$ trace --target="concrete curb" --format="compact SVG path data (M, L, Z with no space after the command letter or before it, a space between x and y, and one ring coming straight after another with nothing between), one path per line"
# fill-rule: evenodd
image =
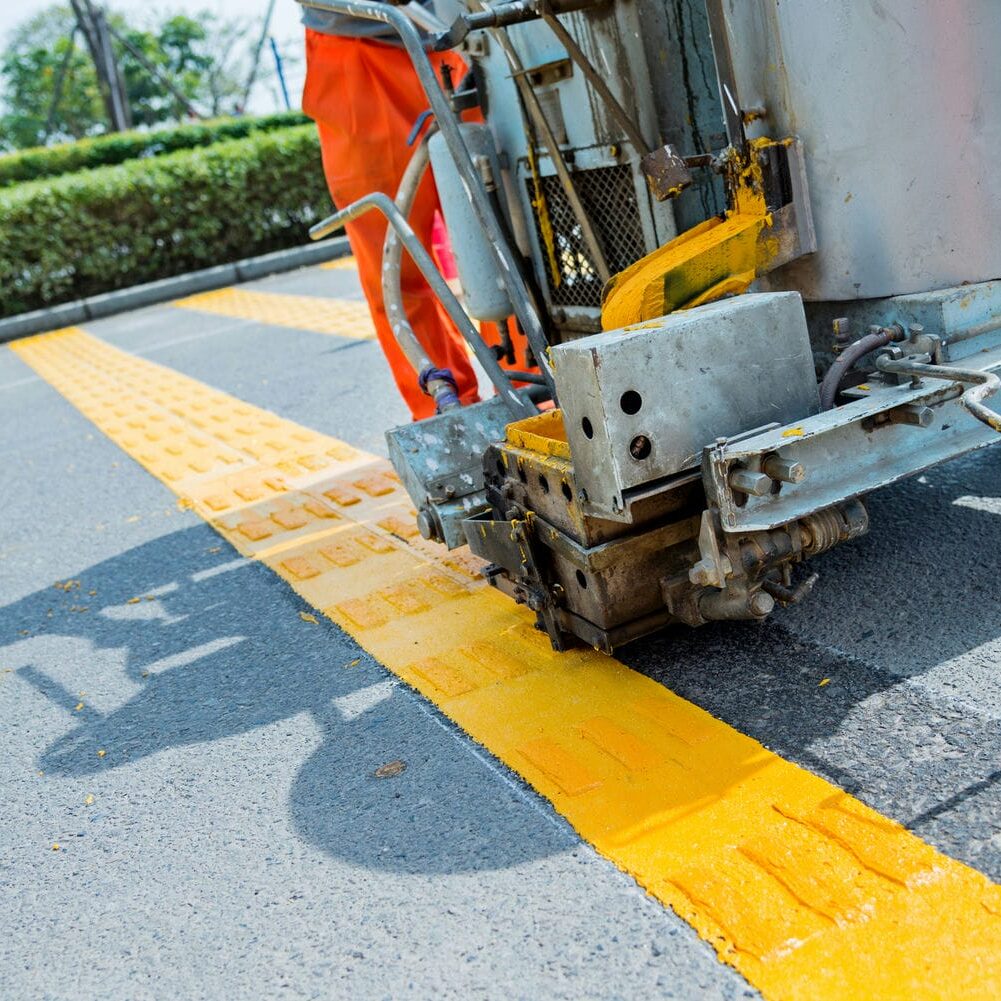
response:
M351 249L345 236L201 270L38 310L0 320L0 344L41 332L78 324L134 309L160 303L181 297L320 263L348 255Z

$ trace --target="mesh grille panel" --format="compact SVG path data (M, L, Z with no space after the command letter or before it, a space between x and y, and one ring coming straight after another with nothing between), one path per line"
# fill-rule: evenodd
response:
M610 272L615 275L647 253L631 169L627 164L575 172L573 178L577 191L605 253ZM554 305L600 307L602 286L578 224L575 219L558 177L551 175L540 179L553 232L554 248L561 279L558 285L554 283L548 259L544 263L551 300ZM540 245L546 253L537 211L535 223ZM534 198L533 179L527 178L529 200Z

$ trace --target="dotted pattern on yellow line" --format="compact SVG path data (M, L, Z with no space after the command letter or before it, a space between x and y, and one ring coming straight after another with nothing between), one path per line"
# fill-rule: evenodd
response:
M325 270L356 270L357 266L356 259L352 256L346 256L321 263L318 267Z
M768 997L787 999L923 998L994 999L1001 996L1001 890L976 871L939 853L897 824L613 659L588 651L557 655L521 610L485 585L471 556L443 551L417 537L408 500L387 463L70 328L16 343L11 348L134 458L168 485L239 550L261 561L547 797L584 838L695 927L720 955Z
M375 331L367 305L364 301L285 294L231 287L198 294L174 302L173 306L229 317L251 320L262 323L357 339L374 339Z

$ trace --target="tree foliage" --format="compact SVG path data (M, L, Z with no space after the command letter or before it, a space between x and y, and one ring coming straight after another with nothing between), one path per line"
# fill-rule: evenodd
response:
M52 7L27 20L12 32L6 47L0 56L0 78L6 111L0 118L0 145L10 148L38 145L46 134L63 139L77 139L98 130L103 121L104 109L93 65L80 39L73 46L69 40L75 20L68 7ZM58 76L65 63L61 102L54 110L52 106Z
M225 22L207 10L192 17L178 13L154 15L144 24L133 23L120 13L108 12L108 23L128 44L113 43L120 65L134 125L149 126L191 118L187 104L206 117L236 112L247 71L246 26ZM0 116L0 148L20 148L96 135L108 130L106 114L91 58L80 32L73 39L74 17L68 5L56 4L23 22L10 35L0 58L0 87L6 111ZM183 102L147 66L153 66L185 97Z

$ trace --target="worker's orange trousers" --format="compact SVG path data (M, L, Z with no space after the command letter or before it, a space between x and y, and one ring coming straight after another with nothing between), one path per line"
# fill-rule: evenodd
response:
M429 105L404 49L374 41L327 35L306 29L307 72L302 103L303 109L318 125L325 176L335 205L340 208L375 190L394 196L413 149L405 142L417 118ZM387 224L383 216L374 209L346 226L346 230L381 347L389 363L397 385L415 420L434 414L433 400L419 389L418 378L394 338L381 296L381 256ZM452 370L463 403L477 400L477 382L464 341L405 252L401 274L404 310L417 336L435 365ZM433 219L440 202L429 171L418 191L410 216L411 226L430 251ZM465 69L460 57L450 53L432 56L435 65L450 63L457 83Z

